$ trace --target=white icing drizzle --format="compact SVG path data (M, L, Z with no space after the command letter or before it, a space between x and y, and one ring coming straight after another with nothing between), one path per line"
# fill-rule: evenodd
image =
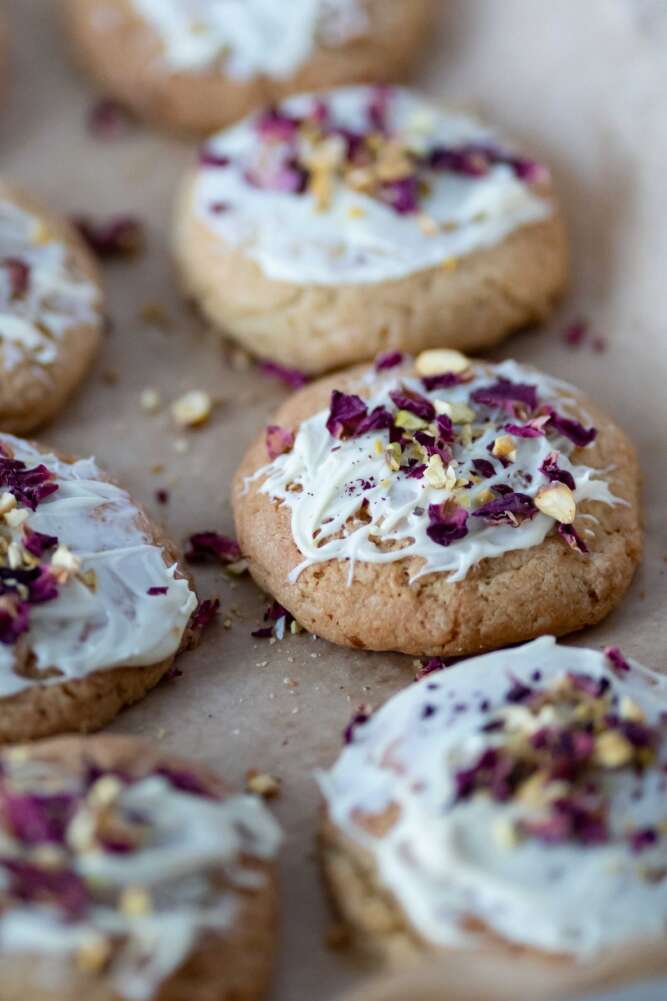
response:
M427 677L396 695L359 730L332 769L317 776L333 823L372 854L382 883L390 889L413 925L426 940L441 946L473 946L476 936L462 926L463 919L473 917L510 942L547 951L585 957L630 940L663 937L667 923L667 840L661 835L655 845L637 854L628 845L628 828L665 827L665 746L656 764L637 774L630 768L608 771L605 789L610 798L610 839L602 844L548 843L529 837L510 847L498 834L516 820L530 815L530 808L514 800L502 803L482 795L454 804L455 774L475 761L485 749L503 745L504 736L480 730L506 704L505 696L515 680L534 685L533 672L540 671L542 688L570 670L609 680L622 701L628 697L643 709L648 725L657 725L667 709L667 679L633 663L630 673L619 676L601 652L557 645L552 637L543 637L529 644L472 659ZM374 837L359 823L360 815L380 814L392 803L401 808L398 822L382 837ZM514 705L508 710L520 724L525 711Z
M75 272L66 246L49 235L40 219L24 211L11 201L0 199L0 344L3 366L8 372L27 359L45 367L55 362L59 352L59 342L68 330L82 324L99 324L100 293L96 285ZM13 294L10 270L3 265L3 261L20 261L29 269L26 290L17 295Z
M364 34L370 26L362 0L262 0L132 0L135 9L159 34L163 47L162 59L171 71L203 71L223 58L225 73L234 79L244 81L260 75L283 79L293 75L311 56L318 45L338 47Z
M271 280L319 285L368 284L399 279L500 243L518 228L548 218L554 210L550 201L537 195L505 165L496 165L483 177L472 178L444 171L432 174L429 192L421 203L422 214L439 227L436 233L423 233L419 215L400 215L379 200L338 183L327 211L318 211L312 192L297 195L252 187L243 177L247 166L255 161L260 145L253 116L210 140L210 149L233 160L227 168L199 166L194 186L194 212L227 244L242 249ZM498 143L497 135L471 117L445 109L408 90L393 87L388 116L389 126L414 149L422 152L436 145L459 146L468 143ZM326 101L336 122L351 130L367 130L367 110L373 89L366 87L347 87L317 95ZM307 114L313 106L314 95L299 95L280 106L290 114ZM227 207L223 213L211 209L222 204Z
M0 645L0 697L11 696L36 684L54 684L87 676L97 670L157 664L175 654L197 602L186 579L176 577L177 565L166 567L160 547L149 542L138 521L139 512L127 493L116 485L99 480L100 471L92 458L68 464L52 455L45 455L26 442L9 435L0 435L0 440L12 449L16 457L30 467L43 463L55 474L60 489L42 501L26 521L30 529L57 537L81 562L81 575L94 570L96 585L94 590L74 576L61 586L57 600L31 607L28 641L39 670L55 668L61 673L37 680L15 674L16 654L14 646ZM149 588L166 587L166 594L148 595ZM20 530L14 530L16 540L20 540Z
M386 430L340 441L331 436L326 427L328 408L305 420L298 428L293 449L257 471L248 482L263 480L258 490L290 509L293 540L304 558L289 574L294 581L306 567L331 560L348 561L350 583L356 561L383 564L414 556L423 561L412 581L429 573L447 573L452 581L462 580L475 563L511 551L537 547L555 527L554 519L541 512L519 525L489 524L480 518L468 517L468 535L444 547L428 538L428 506L456 498L459 504L467 498L473 512L477 496L499 482L531 497L547 482L539 468L548 454L557 448L560 468L571 473L576 483L575 502L594 500L609 504L624 503L613 496L599 471L571 460L574 445L563 437L515 438L516 458L506 469L487 451L509 419L506 413L497 418L497 423L479 425L484 431L471 445L454 444L453 449L458 478L474 473L472 462L476 459L492 460L497 474L466 489L435 488L424 478L410 478L403 472L390 474L384 452L390 438ZM370 373L362 385L348 392L362 392L370 411L380 404L394 410L389 394L403 385L434 402L467 403L471 392L502 378L537 386L540 403L549 403L565 414L571 405L571 386L507 360L499 365L473 365L474 378L468 383L427 392L420 380L408 375L411 364L383 373ZM346 523L357 514L363 498L367 501L368 520L351 528ZM373 540L401 546L383 552ZM375 484L369 489L360 489L357 484Z
M112 961L105 973L117 993L130 1001L146 1001L189 957L204 932L224 933L238 917L239 897L234 888L262 888L262 877L249 869L243 859L270 860L276 855L281 839L280 828L259 798L247 795L234 795L220 801L178 790L164 778L155 774L123 788L113 807L119 817L142 819L143 834L138 846L129 853L115 854L98 846L66 854L66 867L84 879L92 899L83 917L65 921L55 906L15 903L0 914L0 953L38 955L44 960L74 962L77 955L104 939L115 944ZM46 792L77 789L54 769L45 765L36 773L32 763L30 789L34 794L41 781ZM150 897L150 908L134 915L116 906L124 892L138 888ZM88 830L89 807L83 801L67 831ZM214 885L215 874L225 873L227 888ZM0 887L8 881L0 863ZM1 846L5 858L9 843ZM9 856L18 857L15 846Z

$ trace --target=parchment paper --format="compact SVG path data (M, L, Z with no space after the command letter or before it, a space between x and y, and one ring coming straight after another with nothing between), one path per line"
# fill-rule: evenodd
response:
M599 628L575 638L582 644L618 643L629 654L661 669L666 666L663 617L667 545L664 435L667 424L666 276L667 2L657 0L442 0L442 24L419 77L424 88L459 105L485 112L552 165L571 230L574 266L573 288L564 308L547 330L515 337L502 350L580 384L628 429L640 450L645 476L647 539L645 562L623 606ZM13 89L0 115L0 169L66 213L137 214L148 224L149 252L139 261L105 268L113 327L91 378L66 411L41 438L79 454L92 453L164 522L177 542L198 529L232 530L228 484L243 450L286 391L255 371L240 374L229 367L219 342L209 337L178 295L166 248L170 206L176 182L192 154L188 146L137 126L126 138L107 142L90 138L84 122L95 92L70 66L57 18L58 0L7 0L14 41ZM331 916L321 888L313 850L318 801L311 770L330 763L339 750L341 730L358 703L379 703L414 675L410 658L347 652L304 635L273 644L252 640L265 601L248 579L232 584L218 571L197 572L202 595L219 595L225 612L197 651L181 659L182 677L167 683L118 720L112 729L151 736L169 749L201 758L238 783L250 767L266 770L284 781L276 809L287 833L282 865L284 925L273 1001L301 1001L334 996L360 982L364 972L350 959L327 948L324 941ZM147 418L138 401L146 386L158 388L167 402L191 388L207 389L221 401L206 429L175 436L167 412ZM559 335L567 322L581 314L607 342L606 352L567 349ZM171 320L165 332L140 320L141 308L158 302ZM166 486L172 497L166 509L154 502L155 490ZM177 453L173 438L187 438L189 451Z

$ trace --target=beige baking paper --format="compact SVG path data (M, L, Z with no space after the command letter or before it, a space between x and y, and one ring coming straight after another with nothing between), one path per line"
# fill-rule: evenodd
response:
M419 81L429 92L488 115L552 165L573 240L572 293L549 329L514 337L503 350L582 386L628 430L640 450L645 478L647 541L645 562L622 608L599 628L576 638L577 643L617 643L630 655L659 668L667 666L664 623L667 491L664 440L667 427L667 2L661 0L442 0L442 17L432 51L425 58ZM85 389L42 437L58 447L82 454L92 453L162 520L178 542L199 529L233 530L228 497L231 476L245 447L286 391L255 371L232 371L221 348L179 298L167 248L171 201L179 176L192 157L192 148L138 126L125 138L106 142L91 137L84 124L95 90L71 68L59 26L57 0L8 0L7 10L14 38L13 87L0 115L0 169L65 213L136 214L148 225L148 253L138 262L112 264L105 269L113 328ZM240 784L247 769L257 768L282 778L283 792L275 807L287 834L282 866L284 924L273 1001L310 1001L334 997L361 984L365 971L324 944L331 916L320 885L314 846L318 799L311 770L330 763L339 750L341 730L359 703L379 703L414 675L410 658L349 652L304 635L272 644L251 639L265 602L248 579L233 583L214 569L196 572L203 596L220 595L224 612L197 651L181 659L182 676L167 683L118 720L112 729L155 737L167 749L198 757ZM166 408L156 417L142 414L139 397L146 387L155 387L167 403L189 389L206 389L219 401L209 425L200 431L175 435ZM559 333L567 323L582 315L607 342L606 352L566 348ZM142 310L157 303L170 318L164 331L141 320ZM154 499L157 488L170 490L170 505L161 508Z

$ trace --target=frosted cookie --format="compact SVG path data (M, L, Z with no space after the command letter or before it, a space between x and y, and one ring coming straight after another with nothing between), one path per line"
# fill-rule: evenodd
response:
M667 679L625 658L616 647L602 652L558 646L550 636L533 643L470 660L432 674L393 697L380 711L348 730L349 743L332 769L318 776L326 805L323 844L325 869L339 907L365 943L383 951L475 948L531 951L568 960L586 960L625 945L664 938L667 927L667 854L665 796L667 757Z
M299 91L357 81L370 82L401 79L417 60L426 34L436 18L437 4L432 0L285 0L108 0L67 0L64 11L76 55L101 85L144 118L178 130L207 134L242 117L257 107Z
M621 600L640 558L637 460L625 434L572 387L515 362L474 363L453 351L430 351L413 360L397 354L381 357L373 368L359 367L312 384L288 400L246 455L234 484L237 538L256 581L290 611L303 627L335 643L373 650L394 650L416 655L461 655L519 642L547 632L564 634L599 621Z
M29 997L33 1001L63 1001L78 997L99 1001L171 1001L181 1000L253 1001L262 995L271 968L276 922L275 859L281 832L265 806L255 797L229 793L216 777L189 763L163 756L139 739L106 737L68 738L8 749L0 755L0 817L2 910L0 914L0 998L6 1001Z
M69 460L18 438L0 433L0 743L30 739L73 730L88 731L106 724L125 706L137 701L168 672L177 653L192 640L191 618L197 604L195 594L178 567L175 549L126 492L109 480L92 459Z
M498 342L514 328L545 318L566 280L566 252L563 228L546 169L512 150L491 130L474 119L432 103L417 93L399 88L353 87L316 95L302 95L256 115L211 139L202 151L198 168L186 180L176 211L175 251L185 286L211 322L254 354L312 373L371 358L382 349L418 350L438 345L474 350Z
M58 413L85 375L99 346L103 324L103 301L96 266L80 238L68 224L56 218L0 180L0 427L8 431L26 432L45 422Z

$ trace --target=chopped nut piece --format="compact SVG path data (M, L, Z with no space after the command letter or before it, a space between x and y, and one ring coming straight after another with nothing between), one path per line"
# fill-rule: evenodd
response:
M517 453L515 439L510 435L500 435L493 444L492 453L495 457L508 459L511 461L515 461Z
M620 714L622 718L634 722L643 722L646 718L643 710L635 701L628 696L623 696L620 705Z
M88 794L88 799L92 806L107 806L114 802L122 792L123 786L119 779L112 775L105 775L96 781L91 788Z
M131 886L123 890L120 901L120 909L127 917L139 917L150 913L152 908L152 903L150 895L144 888L136 886Z
M7 552L7 557L10 569L16 569L22 566L23 561L22 548L17 542L10 542Z
M576 516L576 503L571 489L564 483L556 482L540 488L534 500L536 507L543 513L553 518L561 524L572 524Z
M25 522L29 516L29 512L23 509L18 509L14 508L6 512L4 515L5 522L12 528L17 528Z
M178 426L183 428L199 426L206 422L210 416L213 404L210 395L206 392L199 390L192 390L184 395L172 404L171 411L173 419Z
M475 417L475 413L470 407L463 403L452 402L437 400L433 402L437 413L446 415L455 423L467 424L473 421Z
M71 552L68 547L60 543L54 553L51 561L51 565L54 570L61 571L65 578L77 573L81 567L81 562L80 558Z
M429 484L436 489L444 489L447 484L447 478L445 468L441 456L437 454L433 454L430 458L426 469L424 473L424 477Z
M394 419L394 424L398 427L407 430L421 430L428 427L428 422L409 411L405 410L399 410Z
M140 401L141 409L147 413L154 414L158 412L161 406L161 398L159 393L156 389L150 388L146 388L141 392Z
M494 839L499 847L506 850L511 850L517 846L519 839L515 825L512 821L506 818L501 818L495 822L493 829Z
M11 510L13 510L17 505L16 497L11 492L5 491L0 496L0 515L4 515Z
M401 448L398 442L394 442L387 445L385 452L385 459L387 464L392 471L395 472L400 468Z
M631 744L619 731L610 730L598 736L595 745L595 753L597 761L605 768L619 768L629 763L633 756L633 749Z
M464 354L458 351L449 349L433 349L421 352L416 359L416 369L419 375L425 377L449 373L460 373L467 370L470 366L470 361Z
M76 956L77 967L82 971L95 973L100 971L107 963L111 955L112 949L110 942L102 936L96 936L91 938L79 947Z
M281 787L281 781L267 773L263 773L252 770L246 774L246 789L249 792L267 799L275 798L279 795Z

